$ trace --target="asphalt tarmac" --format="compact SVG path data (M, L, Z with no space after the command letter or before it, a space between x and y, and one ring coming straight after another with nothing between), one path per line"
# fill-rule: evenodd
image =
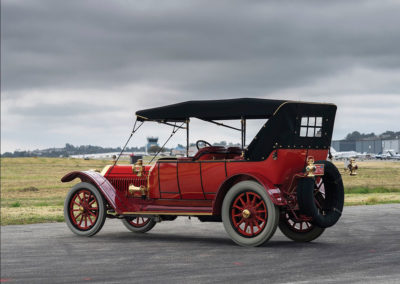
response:
M1 282L22 283L228 283L400 283L400 204L385 205L345 207L341 220L334 227L327 229L320 238L310 243L296 243L286 238L278 231L264 247L248 248L239 247L231 241L225 232L222 223L201 223L195 218L190 219L181 217L174 221L157 224L154 229L146 234L139 235L129 232L119 220L107 220L101 232L92 238L79 237L71 233L64 223L6 226L1 227Z

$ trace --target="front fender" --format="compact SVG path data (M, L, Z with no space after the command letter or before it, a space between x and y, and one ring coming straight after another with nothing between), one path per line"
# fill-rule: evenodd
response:
M103 176L100 173L92 171L75 171L67 174L60 180L63 182L69 182L77 178L81 179L82 182L87 182L95 185L100 192L105 198L109 204L115 211L118 214L128 211L128 208L125 203L116 193L116 191L112 184Z

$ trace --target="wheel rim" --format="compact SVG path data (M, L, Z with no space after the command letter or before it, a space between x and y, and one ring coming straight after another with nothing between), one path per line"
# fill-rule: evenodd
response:
M314 228L313 224L307 221L299 220L293 216L293 213L285 212L283 216L283 220L292 231L300 233L305 233L310 231ZM326 206L325 196L326 196L324 183L322 177L316 177L314 187L314 201L319 211L324 215L325 213L325 204ZM296 214L300 212L296 212Z
M94 194L90 190L83 189L76 192L71 199L69 205L70 218L74 226L79 230L86 231L92 228L96 223L98 219L99 215L99 208L97 199Z
M230 214L231 222L235 230L241 235L245 237L253 237L258 235L262 232L266 225L268 216L267 211L266 203L260 195L255 192L248 191L239 194L232 202L231 210Z
M284 216L284 221L292 231L300 233L303 233L311 231L313 229L313 225L309 222L307 221L303 221L297 220L291 216L292 215L287 212L285 212L283 218Z
M147 217L134 217L131 219L127 219L128 223L134 227L139 228L143 227L149 223L151 219Z

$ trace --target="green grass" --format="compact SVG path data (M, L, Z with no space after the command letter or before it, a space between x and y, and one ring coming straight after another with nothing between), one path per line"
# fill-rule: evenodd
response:
M23 224L45 222L63 221L63 209L64 199L72 183L61 183L60 178L70 171L78 170L97 169L101 170L106 165L111 164L111 161L101 160L89 160L66 158L1 158L1 174L0 178L1 194L1 225L18 224Z
M40 206L62 206L64 201L64 196L60 196L58 197L29 197L7 198L2 198L1 201L1 206L2 208L11 207L19 207ZM18 206L13 206L13 204L15 204L18 203Z
M360 201L350 202L352 201L347 202L346 200L345 205L346 206L364 205L368 205L387 204L396 204L400 203L400 200L380 200L379 198L371 197L364 201Z
M66 158L1 158L1 173L0 177L1 195L1 215L0 224L3 225L48 222L59 222L64 221L63 210L65 196L74 182L65 184L60 181L61 177L71 171L93 169L101 170L106 165L111 164L111 161L101 160L89 160ZM345 205L365 205L395 203L400 203L400 163L386 161L382 162L359 162L358 176L349 176L343 169L342 163L336 163L342 174L345 187Z
M381 193L385 193L400 192L400 188L391 188L377 187L373 188L363 187L355 187L351 188L347 187L346 189L345 187L345 194L362 194Z
M11 202L10 207L16 208L17 207L21 207L21 203L18 201L12 203Z
M9 208L3 213L2 211L2 221L1 225L8 225L31 224L35 223L56 222L63 222L64 218L62 209L58 207L53 207L47 206L45 207L38 207L34 208L28 207L13 208Z

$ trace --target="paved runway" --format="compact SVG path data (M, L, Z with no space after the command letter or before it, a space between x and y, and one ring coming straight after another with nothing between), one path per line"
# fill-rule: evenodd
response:
M226 234L221 223L201 223L196 219L179 218L175 221L158 224L148 234L138 235L131 233L117 220L107 220L101 232L92 238L84 238L73 235L64 223L9 226L1 227L1 282L20 283L189 283L376 283L400 283L400 204L386 205L345 207L344 215L337 225L329 229L318 239L311 243L299 244L288 240L278 231L266 246L257 248L245 248L235 245Z

